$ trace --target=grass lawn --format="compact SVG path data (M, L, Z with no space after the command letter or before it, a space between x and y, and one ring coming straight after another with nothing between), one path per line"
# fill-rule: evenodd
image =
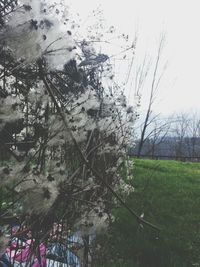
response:
M136 266L151 267L183 267L200 266L200 163L190 163L162 160L140 160L136 159L135 161L133 184L135 188L135 192L129 195L127 202L139 215L143 213L145 219L157 225L161 228L160 232L156 231L145 226L140 226L130 214L123 208L114 210L116 220L104 240L105 246L105 256L108 249L110 252L108 257L122 261L120 267L132 267ZM133 262L128 265L124 263L129 261ZM117 263L111 266L118 266Z

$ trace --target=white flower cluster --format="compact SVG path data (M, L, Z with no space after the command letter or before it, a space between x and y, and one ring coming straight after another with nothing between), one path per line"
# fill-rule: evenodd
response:
M108 214L100 210L92 210L81 217L83 218L76 224L76 228L80 230L81 230L82 235L91 235L95 233L96 234L107 228L109 222L108 218Z
M121 191L124 195L128 196L130 193L134 192L134 187L130 184L126 183L124 180L120 179L119 181L119 185L117 185L117 189Z
M9 238L3 235L1 236L0 237L0 257L4 254L7 247L9 243Z
M72 38L71 32L64 26L66 12L64 8L56 9L56 5L53 0L20 0L21 7L9 18L6 30L6 36L1 32L9 48L13 50L14 61L22 58L29 68L25 66L13 75L16 79L16 96L9 92L9 96L0 99L0 131L7 122L16 121L19 117L24 119L19 137L15 133L16 141L14 154L22 152L21 162L13 163L11 167L5 166L0 169L0 177L1 185L12 189L15 194L16 204L13 209L20 206L20 215L26 213L36 217L58 212L64 208L63 214L67 214L67 223L79 221L78 227L84 232L96 231L102 229L109 221L109 204L108 211L105 203L109 203L113 200L107 185L112 186L116 191L126 195L134 190L132 186L124 182L119 173L119 169L126 156L128 146L133 143L134 135L134 124L136 117L135 109L128 106L125 95L119 90L117 85L108 77L109 83L106 82L106 76L110 70L106 67L104 72L104 64L109 56L96 53L94 47L84 40L78 49L82 49L80 55L74 58L75 42ZM94 168L101 178L95 176ZM91 64L91 59L96 60L95 64ZM24 91L17 88L23 85ZM43 59L42 63L38 63L38 59ZM52 209L58 204L59 209Z
M15 121L23 117L23 115L19 107L20 101L19 97L18 96L12 97L13 96L8 96L5 98L0 98L0 130L4 127L6 123L14 122Z
M9 19L5 32L1 32L1 37L7 44L9 48L13 50L13 54L16 59L24 59L26 63L32 63L43 56L46 59L49 69L63 69L63 65L75 56L74 55L75 45L70 31L67 31L63 21L64 18L58 15L59 10L55 8L54 13L52 11L52 5L51 1L39 0L30 1L24 0L20 1L21 6ZM67 13L63 12L63 17ZM54 7L56 6L54 2Z

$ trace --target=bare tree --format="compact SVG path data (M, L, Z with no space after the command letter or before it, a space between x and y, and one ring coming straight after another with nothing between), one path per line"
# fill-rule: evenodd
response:
M195 157L200 155L199 147L200 129L200 118L198 113L197 115L196 111L194 114L193 112L190 116L188 128L188 137L186 141L186 144L188 149L188 153L190 157Z
M159 114L154 115L153 111L153 107L155 103L156 97L157 99L157 94L161 80L165 72L166 68L166 62L164 65L160 73L160 70L161 58L165 40L165 36L163 34L160 39L158 48L156 56L155 65L151 64L153 63L148 62L146 68L144 68L144 62L142 65L138 70L138 73L139 81L136 85L137 89L137 94L139 94L141 90L141 89L146 81L148 76L151 74L150 81L150 94L147 107L144 118L144 120L140 127L141 129L141 133L140 135L137 156L140 157L143 146L147 138L146 133L148 136L147 132L153 122L155 122Z
M173 137L175 138L175 142L173 142L174 151L176 158L180 158L184 156L185 156L185 150L186 152L185 145L186 147L185 141L188 136L189 122L189 115L185 113L181 113L181 114L176 115L174 125L172 131Z
M175 155L178 157L186 156L189 157L196 157L199 155L200 151L199 147L200 129L200 122L199 115L196 113L181 113L176 115L176 118L173 124L173 129L172 134L175 139L174 149L175 151Z
M152 156L152 159L156 154L160 154L160 151L159 146L165 142L165 140L169 133L171 129L172 122L172 118L162 119L164 118L158 118L152 123L151 128L152 130L149 132L145 139L145 142L148 138L147 150L146 154Z

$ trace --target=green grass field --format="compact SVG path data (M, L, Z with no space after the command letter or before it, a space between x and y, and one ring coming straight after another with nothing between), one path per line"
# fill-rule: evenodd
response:
M135 160L133 184L136 191L129 196L127 202L139 215L143 213L145 219L155 224L161 228L160 232L138 224L132 216L123 208L114 210L116 220L106 237L103 237L105 258L114 259L114 263L104 266L137 267L183 267L200 266L200 163L188 163L172 161Z

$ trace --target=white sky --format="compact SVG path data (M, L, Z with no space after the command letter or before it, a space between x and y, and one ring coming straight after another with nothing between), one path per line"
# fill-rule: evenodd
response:
M100 5L104 11L104 16L108 24L115 26L119 30L132 36L138 28L139 37L137 56L142 58L147 50L152 51L158 44L159 36L162 31L166 32L166 44L163 55L164 59L169 62L168 68L166 74L160 87L159 96L160 100L155 107L155 110L164 114L170 114L175 111L200 110L199 100L200 101L200 37L200 17L199 12L200 0L194 0L122 0L73 0L72 5L79 14L86 18L91 11ZM144 102L146 94L144 92Z

